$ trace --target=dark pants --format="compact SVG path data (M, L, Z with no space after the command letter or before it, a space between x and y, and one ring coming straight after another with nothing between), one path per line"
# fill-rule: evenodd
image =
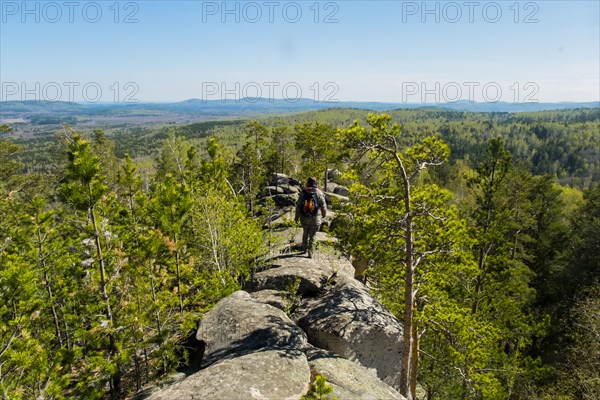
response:
M303 251L307 251L311 256L314 250L314 241L316 234L319 230L321 223L321 219L320 215L313 217L301 217L301 221L303 229L302 247Z

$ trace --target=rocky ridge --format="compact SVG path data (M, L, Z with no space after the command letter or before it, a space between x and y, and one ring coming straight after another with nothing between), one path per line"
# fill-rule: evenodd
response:
M367 287L355 278L356 271L351 262L329 245L336 239L321 231L316 239L320 245L312 260L294 251L302 230L290 226L289 219L293 219L293 208L285 205L276 211L269 225L287 244L280 249L283 253L270 258L262 271L256 273L244 288L219 301L199 322L196 338L202 350L200 369L176 381L153 389L138 398L152 400L175 399L257 399L261 400L298 399L307 392L316 375L323 375L334 389L333 394L339 400L351 399L396 400L405 399L397 391L401 357L402 327L398 320L371 295ZM264 194L275 198L297 196L298 182L279 174L274 185L267 188ZM334 195L342 197L343 187Z

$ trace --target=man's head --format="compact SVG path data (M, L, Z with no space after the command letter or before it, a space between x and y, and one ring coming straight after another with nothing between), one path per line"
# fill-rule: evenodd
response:
M318 187L317 180L315 177L309 177L307 181L306 187L312 187L316 188Z

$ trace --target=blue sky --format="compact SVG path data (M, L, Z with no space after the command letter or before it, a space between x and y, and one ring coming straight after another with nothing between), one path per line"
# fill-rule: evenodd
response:
M279 98L305 97L320 101L440 102L461 100L529 102L600 101L600 1L339 1L155 1L45 1L29 2L0 0L0 64L1 100L143 101L179 101L191 98L216 99L260 96Z

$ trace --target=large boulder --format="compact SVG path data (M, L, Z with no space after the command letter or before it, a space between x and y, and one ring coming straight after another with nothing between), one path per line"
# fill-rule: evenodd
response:
M268 304L283 311L285 311L292 301L290 293L282 290L265 289L255 292L250 293L251 297L256 300L262 303Z
M336 271L332 268L326 265L321 264L315 260L304 257L284 256L270 260L272 268L255 274L248 287L249 291L260 291L268 289L275 290L286 290L297 278L299 281L298 292L304 296L312 296L318 294Z
M267 350L246 355L219 363L197 372L174 384L152 394L147 400L201 400L212 399L245 400L251 399L262 400L297 400L308 391L310 379L310 371L306 357L302 352L296 351Z
M288 175L280 173L274 173L269 181L269 186L276 186L288 184L290 179Z
M324 193L328 207L329 209L333 203L344 203L349 202L349 198L345 196L343 196L333 193L328 192L324 192Z
M325 293L315 298L306 298L295 311L292 317L307 334L310 343L317 347L331 351L342 357L358 363L367 368L376 370L379 378L392 387L399 389L399 373L401 365L402 327L397 319L374 298L363 284L342 274L336 277L336 282L328 288Z
M319 254L317 258L310 259L303 257L295 257L283 256L270 259L270 264L272 268L288 267L295 266L309 266L318 268L326 271L327 275L330 276L334 273L338 274L339 273L344 274L350 277L354 276L354 268L351 263L351 262L337 254L333 253L328 253L324 254ZM332 238L324 233L318 231L316 240L322 243L325 243L327 237Z
M300 188L299 187L287 184L283 185L275 186L268 186L264 189L263 194L265 196L270 196L280 194L291 194L296 195L300 192Z
M347 197L350 195L350 191L347 187L339 185L338 185L331 191L335 194L342 196Z
M334 193L336 188L339 185L333 182L327 182L327 184L326 188L324 184L323 189L323 190L332 193Z
M263 228L266 229L271 228L271 229L280 227L288 225L293 223L295 215L295 208L291 206L277 208L272 214L268 216L268 221L263 224Z
M204 367L221 361L264 350L302 350L306 348L307 342L305 334L282 310L255 300L247 292L238 291L218 302L216 306L203 317L196 335L197 340L204 344L204 354L200 365Z
M280 186L285 185L300 186L301 182L294 178L288 176L288 175L280 173L274 173L270 180L269 181L269 186Z
M278 186L268 186L264 189L263 194L263 196L267 197L279 194L283 194L286 193L283 188L284 187Z
M294 194L276 194L271 196L267 196L267 198L269 198L273 199L273 200L277 206L284 207L289 206L293 206L297 203L298 196Z
M332 385L334 395L340 400L348 399L357 400L407 400L402 395L378 378L373 370L369 370L353 362L337 356L333 353L318 349L307 352L309 365L313 374L326 377L328 383Z
M298 186L291 184L288 184L279 186L283 191L284 193L291 194L298 194L301 190L302 189Z

